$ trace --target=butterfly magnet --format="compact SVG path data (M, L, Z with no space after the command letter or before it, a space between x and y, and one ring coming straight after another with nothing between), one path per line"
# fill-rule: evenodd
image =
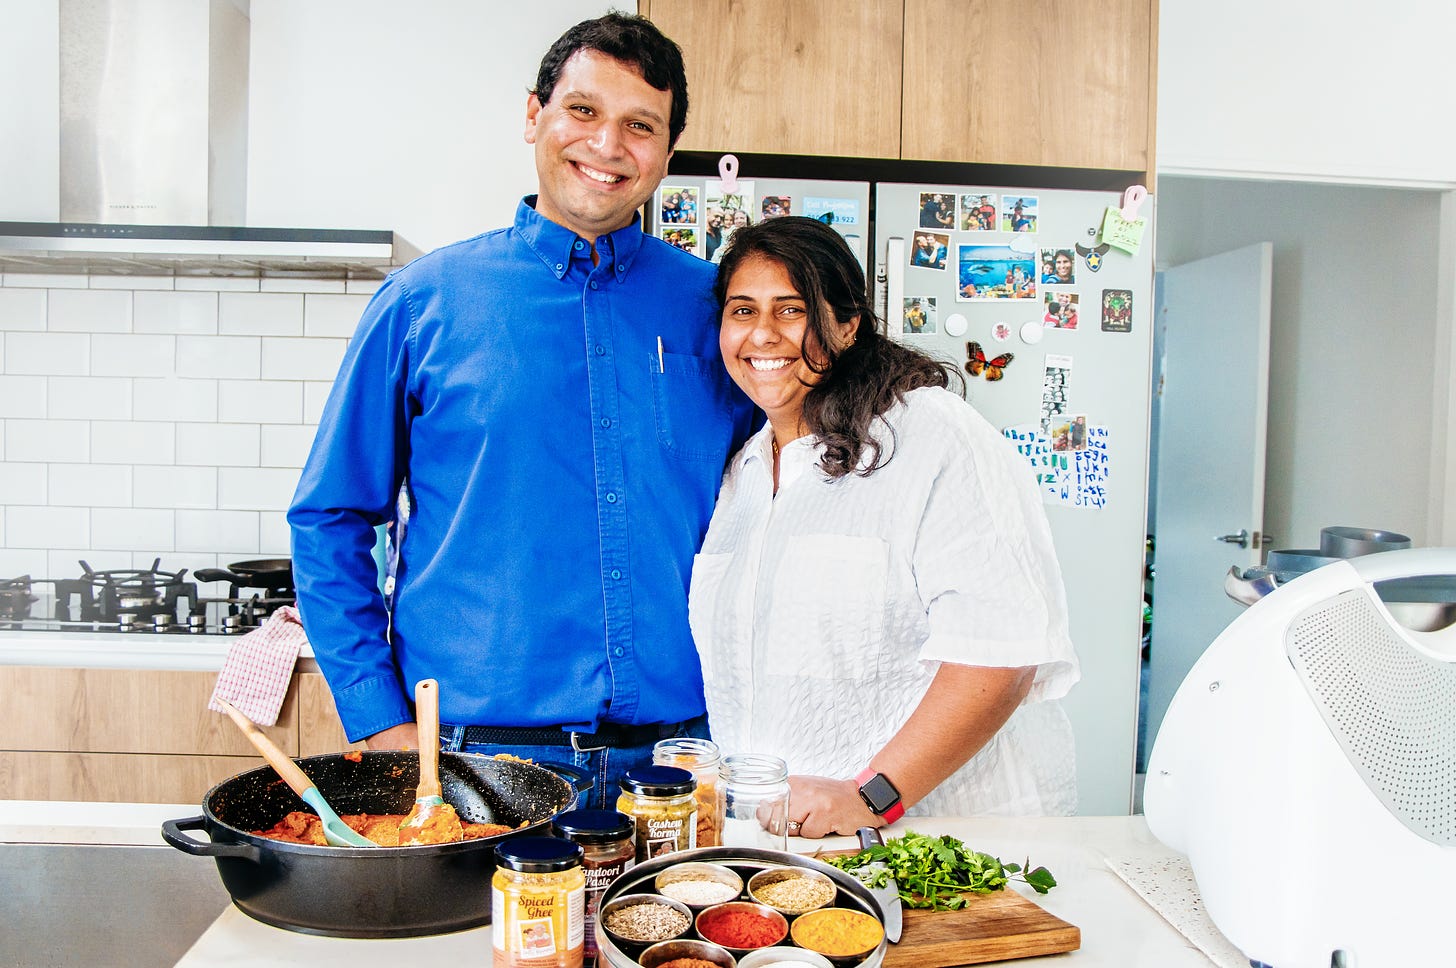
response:
M985 376L986 381L999 381L1004 377L1004 369L1014 360L1014 354L1008 352L988 359L978 341L968 341L967 346L968 358L964 368L974 377Z

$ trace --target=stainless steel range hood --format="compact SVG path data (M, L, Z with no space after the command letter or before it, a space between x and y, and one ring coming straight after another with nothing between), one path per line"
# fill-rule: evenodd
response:
M192 273L249 274L279 272L377 277L415 253L398 253L391 231L243 227L246 212L248 83L250 21L248 0L58 0L60 117L59 222L0 222L0 272Z

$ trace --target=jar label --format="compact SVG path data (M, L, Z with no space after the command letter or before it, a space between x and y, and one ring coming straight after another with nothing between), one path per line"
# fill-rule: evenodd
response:
M693 849L696 845L695 812L688 817L688 824L683 817L654 818L650 817L646 819L646 856L650 858L680 850Z
M579 887L564 891L531 892L494 890L492 898L492 940L496 964L502 968L518 968L522 966L581 965L584 939L585 890Z

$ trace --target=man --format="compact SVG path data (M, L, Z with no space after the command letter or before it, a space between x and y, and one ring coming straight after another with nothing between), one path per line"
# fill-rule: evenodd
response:
M349 736L374 748L403 748L440 740L418 736L408 698L417 680L438 679L445 748L503 752L580 768L593 778L590 805L613 804L621 771L648 761L658 738L707 735L700 670L685 614L690 568L709 519L725 460L747 436L753 408L727 378L718 349L711 265L642 233L638 210L658 187L686 118L688 100L680 50L644 18L611 14L569 29L546 54L527 102L525 140L534 147L540 193L521 202L513 225L438 250L391 274L367 308L334 387L291 509L295 577L303 619ZM390 612L376 589L374 528L390 520L402 485L408 525L398 548Z

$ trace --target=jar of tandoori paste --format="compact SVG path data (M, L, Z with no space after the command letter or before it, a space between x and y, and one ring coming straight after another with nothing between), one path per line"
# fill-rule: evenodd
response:
M496 847L497 868L492 880L493 965L499 968L582 968L584 956L584 919L585 879L582 868L583 848L569 840L553 837L530 837L504 841Z
M622 780L617 809L633 818L636 829L636 859L638 863L675 851L693 849L696 845L696 823L697 803L694 794L696 783L692 773L685 769L665 766L646 766L627 771Z
M552 822L552 833L581 845L584 851L582 863L586 891L584 960L589 965L594 964L597 954L594 928L602 893L615 878L632 867L635 861L635 825L632 818L618 811L581 809L560 813Z

